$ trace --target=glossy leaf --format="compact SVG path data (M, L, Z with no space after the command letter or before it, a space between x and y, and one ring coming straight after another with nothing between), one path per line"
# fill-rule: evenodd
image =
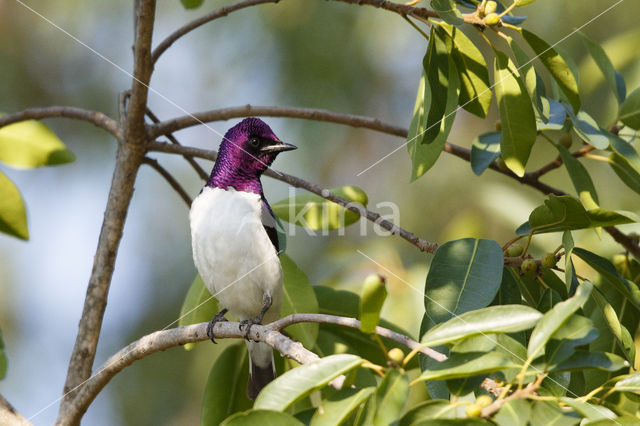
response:
M219 426L253 426L257 425L264 426L303 426L303 423L289 414L277 411L252 409L248 411L237 413L223 421Z
M387 373L378 387L375 397L375 406L376 410L373 419L373 426L384 426L389 425L398 420L406 405L409 392L409 380L407 375L404 371L397 369L390 369Z
M574 247L574 241L570 231L563 231L562 241L565 251L565 282L567 286L570 286L571 294L575 293L575 288L569 283L573 283L574 278L575 274L571 257Z
M535 401L533 404L529 420L531 426L572 426L579 423L582 417L574 413L568 413L560 408L557 404L551 402L541 401Z
M640 394L640 372L636 372L627 376L620 380L615 383L614 388L616 391L627 392L631 392Z
M627 159L613 151L608 158L608 163L624 184L637 193L640 194L640 175Z
M464 23L462 15L458 10L453 0L431 0L431 7L438 13L439 17L449 24L454 25L460 25Z
M235 344L226 348L219 356L211 368L205 389L203 398L201 418L201 425L218 425L221 421L234 413L250 408L252 404L246 395L245 388L248 378L248 353L243 344ZM220 391L222 383L225 391Z
M360 219L360 215L345 208L337 204L314 194L297 194L296 196L284 199L272 205L272 209L275 215L288 222L314 230L329 230L338 229L347 226L356 222ZM330 189L329 191L334 194L350 201L356 206L366 206L368 202L368 198L365 192L358 187L349 185Z
M629 282L619 274L611 262L604 258L582 248L575 248L573 252L593 268L606 279L607 282L611 284L623 295L631 301L633 306L637 309L640 309L640 290L633 284Z
M457 27L445 24L440 25L453 40L453 47L452 56L459 74L460 84L460 89L459 104L462 108L475 115L482 118L486 117L491 102L492 96L487 65L482 54L469 38Z
M421 342L428 346L434 346L452 342L478 335L497 333L512 333L532 328L542 317L541 313L534 309L523 305L502 305L500 306L493 306L464 313L432 328L423 335Z
M559 152L563 162L568 172L575 189L583 205L588 209L597 208L599 203L597 194L592 180L587 170L564 146L557 144L556 148Z
M567 117L567 113L562 103L545 97L540 97L541 110L540 115L537 119L537 131L550 130L560 130L564 128L565 122Z
M180 0L182 4L185 9L192 9L200 7L203 4L204 0Z
M501 152L507 166L518 176L523 176L525 167L537 135L535 116L531 101L512 61L502 52L496 51L494 68L495 92L499 108L502 125L501 138Z
M638 88L630 93L626 99L621 106L620 113L620 120L627 126L633 129L638 130L640 129L640 88Z
M5 346L2 336L2 331L0 328L0 380L4 379L6 375L7 367L8 364L7 357L4 350Z
M617 371L623 368L629 367L629 362L617 355L611 353L601 352L595 352L579 350L568 358L556 365L552 366L551 371L557 371L582 370L588 368L593 368L608 371Z
M280 258L283 274L283 298L281 312L281 317L297 313L318 313L318 303L316 299L314 291L305 273L299 269L290 257L285 254L281 254ZM308 348L312 348L317 338L319 325L312 323L298 323L290 326L286 328L286 333L290 335L293 339L298 341Z
M429 380L441 380L468 377L507 369L521 367L521 365L512 362L511 358L500 352L495 352L483 353L477 352L473 353L452 354L450 358L433 366L433 368L422 372L422 373L414 382Z
M584 43L599 69L603 73L605 80L616 97L619 103L623 102L625 98L625 90L616 75L616 72L609 58L601 45L593 41L582 32L578 32L581 36Z
M322 387L338 376L356 368L362 363L362 359L358 356L347 354L339 354L325 357L311 363L303 365L288 371L271 382L260 392L254 404L254 409L284 410L313 391Z
M182 326L210 321L213 317L220 309L216 298L214 298L204 284L199 274L194 279L186 295L182 306L178 326ZM198 342L193 343L188 343L183 346L187 350L191 350Z
M75 160L74 154L68 150L62 141L43 123L33 120L27 120L0 128L0 161L18 168L33 168L48 165L64 164Z
M473 171L476 175L480 176L500 154L500 132L489 132L480 135L473 140L470 156L470 163Z
M467 238L448 242L439 247L432 261L425 285L425 306L426 314L434 325L445 321L456 315L484 307L491 303L500 286L504 259L502 249L495 241L489 240Z
M551 337L546 346L544 358L547 366L557 364L572 356L576 347L587 344L597 338L599 333L590 319L580 315L575 314L570 316L567 320Z
M614 308L598 290L592 293L593 298L606 324L613 336L617 345L629 362L634 362L635 356L635 347L629 331L622 325Z
M374 333L379 321L381 309L387 296L387 292L384 278L377 274L373 274L366 279L363 285L360 301L360 330L365 333L369 334Z
M615 423L616 414L607 408L600 405L596 405L581 401L573 398L564 397L560 399L564 402L564 403L578 412L586 418L590 420L611 419Z
M456 414L456 407L447 400L429 400L421 403L407 411L398 422L398 426L409 426L417 424L421 424L425 421L434 419L455 418Z
M609 138L611 147L614 151L624 158L629 164L636 172L636 173L640 173L640 156L631 144L616 135L609 134Z
M580 101L576 79L565 61L559 53L545 41L529 31L523 29L521 32L524 38L534 51L539 59L547 69L573 107L575 112L580 109Z
M425 72L422 76L407 140L407 147L412 163L411 181L415 180L428 171L436 161L441 153L454 121L458 103L460 82L456 68L451 55L452 41L442 29L432 29L428 49L423 61ZM431 93L435 87L437 93Z
M26 210L23 200L18 189L15 185L4 173L0 172L0 232L8 234L26 240L30 239L27 225Z
M362 389L342 389L327 399L323 399L321 404L315 412L310 422L310 426L327 426L340 425L362 404L374 393L376 387L367 387Z
M585 111L581 110L575 115L571 109L572 108L567 108L566 110L572 122L574 131L583 140L598 149L606 149L609 145L609 136L608 132L600 127L596 121L588 114Z
M583 306L590 294L593 286L590 282L584 281L578 288L575 295L571 298L563 302L556 304L551 310L544 314L532 332L529 342L527 352L527 357L531 360L542 354L545 346L554 333L566 322L573 313Z
M531 405L526 399L516 399L507 402L503 405L493 419L499 426L527 426L529 418L531 417Z

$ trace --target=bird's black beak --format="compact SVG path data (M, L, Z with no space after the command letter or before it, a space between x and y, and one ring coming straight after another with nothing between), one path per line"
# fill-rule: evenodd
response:
M275 143L263 146L260 150L261 153L276 153L293 150L297 149L297 146L283 142L279 141Z

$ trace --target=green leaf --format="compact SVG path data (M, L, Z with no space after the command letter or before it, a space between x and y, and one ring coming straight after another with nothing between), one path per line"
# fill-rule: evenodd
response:
M397 369L390 369L378 387L375 397L375 403L376 411L373 420L373 426L383 426L390 425L398 419L403 411L406 404L409 392L409 380L407 375L404 371Z
M578 350L568 358L558 364L551 367L550 371L577 371L589 368L593 368L608 371L617 371L623 368L629 367L629 362L617 355L605 352L595 352Z
M569 284L572 283L574 278L574 271L573 264L571 258L572 253L574 248L574 241L570 231L564 231L563 234L562 241L565 251L565 282L567 286L570 286L572 293L575 289Z
M451 56L452 42L443 30L432 28L429 46L423 61L424 72L420 83L412 120L407 139L407 147L412 163L412 170L411 181L415 180L428 171L436 161L441 153L454 121L458 103L460 82L456 68ZM431 93L435 87L437 93ZM429 84L424 83L428 80Z
M0 128L0 161L18 168L35 168L40 166L61 164L71 162L75 160L74 154L68 150L62 141L43 123L33 120L27 120Z
M529 360L533 360L538 356L542 354L546 344L553 335L569 318L573 313L583 306L590 294L593 286L590 282L584 281L578 288L575 295L563 302L557 304L549 311L545 313L532 332L529 342L527 352Z
M580 101L576 79L565 61L559 53L545 41L529 31L522 29L521 32L524 38L534 51L539 59L547 69L573 107L575 112L580 109Z
M620 104L624 101L625 95L622 85L616 76L616 72L609 58L603 48L597 43L592 40L582 32L577 32L580 34L585 45L596 64L603 74L606 81Z
M555 403L543 401L534 401L529 420L531 426L572 426L580 422L581 417L574 413L567 413L559 407Z
M286 198L272 205L272 209L275 215L288 222L314 230L330 230L342 228L356 222L360 219L360 215L332 202L314 194L299 194L291 198ZM366 206L368 202L368 198L365 192L357 186L349 185L330 189L333 194L349 200L355 207Z
M303 423L289 414L277 411L252 409L248 411L237 413L228 418L221 423L220 426L253 426L257 425L264 426L303 426Z
M622 325L614 308L598 290L592 293L593 298L601 313L607 326L611 332L618 346L628 361L633 363L635 358L635 346L628 330Z
M632 145L616 135L608 133L611 147L617 153L621 156L625 158L631 167L633 167L636 172L640 174L640 156L636 150L634 149Z
M201 426L218 425L224 419L236 412L250 408L252 404L246 395L245 388L248 378L248 360L247 351L243 344L235 344L226 348L217 358L210 371L203 398L201 421ZM221 391L221 384L224 384L224 391Z
M182 6L186 9L192 9L200 7L203 4L204 0L181 0Z
M4 173L0 172L0 232L15 236L24 240L29 240L29 234L27 224L25 205L18 189L15 185Z
M470 156L470 162L473 172L478 176L482 174L485 170L500 154L500 132L489 132L480 135L473 140Z
M622 392L631 392L635 393L640 394L640 372L639 372L625 376L622 380L617 381L614 386L614 390Z
M640 88L638 88L630 93L626 100L622 103L620 111L620 120L627 126L631 128L636 130L640 130Z
M617 416L612 411L605 407L588 403L571 398L565 397L560 398L564 403L572 408L583 416L590 420L609 419L614 420Z
M555 145L559 152L563 162L567 170L578 195L584 206L588 209L597 208L599 203L597 194L592 180L586 169L564 146L558 144Z
M611 284L623 295L631 301L633 306L637 309L640 309L640 291L634 284L629 282L619 274L612 263L606 259L582 248L575 248L573 252L598 272L607 282Z
M609 146L610 134L599 126L597 122L588 114L584 111L580 110L576 115L569 107L566 110L572 122L574 131L583 140L596 148L604 150Z
M485 307L492 301L500 286L504 259L501 247L495 241L489 240L467 238L448 242L439 247L431 263L425 286L425 307L426 313L434 325L466 312Z
M374 393L376 387L368 387L361 389L342 389L327 399L323 399L321 404L315 412L310 422L310 426L328 426L339 425L346 421L349 416Z
M178 326L182 326L210 321L216 313L220 310L218 304L217 299L213 297L204 284L199 274L194 279L184 299L180 314L179 322ZM191 350L198 342L193 343L188 343L184 345L184 350Z
M640 194L640 175L627 159L615 152L612 152L608 158L608 163L624 184L637 193Z
M424 371L413 383L420 381L431 380L441 380L466 377L474 376L479 374L488 373L513 368L518 368L522 366L512 362L511 358L505 354L500 352L495 352L483 353L477 352L473 353L452 354L450 358L433 366L433 368Z
M535 115L531 101L512 61L502 52L496 51L494 67L495 93L499 108L502 126L501 141L501 152L507 166L517 175L521 177L524 175L524 170L537 134Z
M531 4L537 0L515 0L516 6L519 7L523 7L528 5Z
M369 334L374 333L379 321L381 309L387 296L384 277L377 274L373 274L366 278L362 288L362 295L360 299L360 330L365 333Z
M4 350L5 346L2 336L2 331L0 328L0 380L4 379L6 376L8 362L7 357Z
M460 94L458 102L460 106L469 112L481 118L485 118L491 103L492 96L487 65L481 52L459 28L447 24L441 23L440 25L453 40L453 59L459 74L460 84Z
M290 257L285 254L281 254L280 258L283 274L283 298L281 312L281 317L296 313L318 313L318 303L316 299L314 291L305 273L297 267ZM286 332L294 339L302 343L305 347L310 348L314 346L318 333L319 325L312 323L298 323L290 326L286 328Z
M261 391L254 403L254 409L284 410L313 391L322 387L338 376L356 368L362 363L362 359L358 356L347 354L339 354L325 357L311 363L303 365L288 371L271 382Z
M516 399L507 402L503 405L493 419L499 426L527 426L529 418L531 417L531 405L527 400L521 399Z
M461 13L458 11L456 6L453 0L431 0L431 7L438 13L439 17L449 24L454 25L460 25L464 23L464 20Z
M560 130L564 128L567 115L567 113L563 104L557 101L541 96L540 101L541 108L540 115L536 117L537 131L551 130Z
M464 313L432 328L424 334L420 342L428 346L433 346L456 341L478 335L497 333L512 333L532 328L543 315L535 309L522 305L499 305Z
M570 316L567 320L551 337L546 346L544 358L547 366L553 365L561 362L570 357L575 351L575 347L587 344L597 338L599 334L598 330L594 326L593 322L589 319L580 315L575 314Z
M448 400L429 400L421 403L406 412L399 421L398 426L409 426L419 424L427 420L446 418L455 418L456 414L456 406L451 404Z

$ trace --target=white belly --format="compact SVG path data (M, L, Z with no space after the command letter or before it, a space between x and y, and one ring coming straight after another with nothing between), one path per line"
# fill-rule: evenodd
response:
M263 296L266 291L272 296L273 303L262 322L267 323L279 318L282 298L282 271L278 256L261 222L261 200L259 194L205 187L202 192L194 201L191 207L190 218L193 256L195 264L207 288L218 300L221 306L226 308L241 320L255 317L261 310L263 303Z

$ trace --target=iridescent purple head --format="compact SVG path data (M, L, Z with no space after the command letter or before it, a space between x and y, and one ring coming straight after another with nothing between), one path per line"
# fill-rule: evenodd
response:
M260 176L271 164L280 152L296 149L294 145L280 141L268 125L258 118L251 117L245 119L227 131L220 146L217 159L208 182L206 186L224 188L232 187L237 190L262 194L262 187L260 181Z

